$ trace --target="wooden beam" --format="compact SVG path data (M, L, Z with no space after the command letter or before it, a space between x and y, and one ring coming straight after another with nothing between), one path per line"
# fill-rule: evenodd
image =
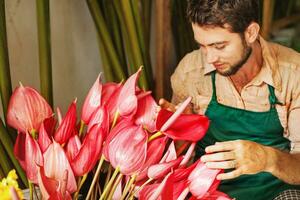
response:
M269 38L271 29L273 16L274 8L274 0L264 0L263 3L263 11L262 26L261 35L266 39L268 39Z

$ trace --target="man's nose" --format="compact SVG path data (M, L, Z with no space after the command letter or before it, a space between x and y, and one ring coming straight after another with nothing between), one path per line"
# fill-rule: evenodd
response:
M206 52L207 62L210 64L214 63L218 60L218 56L214 51L210 50L212 51L208 51Z

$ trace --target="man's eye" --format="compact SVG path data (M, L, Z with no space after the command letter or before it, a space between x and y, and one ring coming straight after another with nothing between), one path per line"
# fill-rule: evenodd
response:
M219 45L214 45L215 48L219 50L226 48L225 47L225 45L223 44Z

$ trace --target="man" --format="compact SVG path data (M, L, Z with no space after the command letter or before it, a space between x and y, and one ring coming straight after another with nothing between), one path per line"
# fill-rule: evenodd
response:
M288 199L300 199L300 134L300 54L283 46L267 42L259 36L260 27L258 23L258 0L189 0L187 13L193 29L195 41L200 44L200 49L186 55L181 61L171 78L173 93L172 104L178 104L189 96L193 97L192 104L193 112L207 115L211 122L209 129L205 137L199 142L196 154L209 168L224 169L225 172L216 177L222 181L219 189L227 193L233 198L244 200L251 199L261 200L274 199L287 199L283 196L288 192L295 196ZM173 107L167 101L161 100L160 104L164 107Z

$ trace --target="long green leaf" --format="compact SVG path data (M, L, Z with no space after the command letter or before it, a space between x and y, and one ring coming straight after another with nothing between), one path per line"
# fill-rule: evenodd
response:
M4 178L6 176L5 173L4 173L2 168L0 164L0 180Z
M8 173L12 168L12 166L10 166L8 161L9 159L1 142L0 143L0 154L1 154L0 158L0 162L1 168L2 168L4 173L7 174L8 174Z
M51 42L50 23L49 0L36 0L37 12L38 35L39 47L39 55L40 75L41 93L51 106L53 106L53 98L52 73L51 50Z
M5 8L5 2L4 0L0 0L0 89L2 105L3 109L4 117L6 117L7 109L9 101L9 99L12 93L11 78L10 74L9 61L7 43L6 29Z
M151 66L149 48L146 48L145 36L145 32L144 27L142 23L142 15L140 14L140 10L139 1L137 0L131 0L131 4L134 22L135 22L136 31L138 38L140 49L144 63L145 71L148 83L149 82L153 82L152 77L152 70ZM149 83L149 87L151 86Z
M8 132L5 127L1 119L0 120L0 140L4 147L7 153L9 158L6 159L10 159L19 175L21 180L22 180L23 184L27 185L27 179L25 174L15 157L13 151L13 144L9 137L6 136L8 136Z
M126 77L119 60L115 49L114 48L113 43L110 37L107 27L103 18L103 15L96 0L87 0L87 3L94 21L99 36L104 43L103 44L108 53L110 57L110 61L112 64L113 69L115 72L117 80L118 81L124 80Z
M123 15L123 19L126 26L126 29L128 33L129 37L129 41L131 50L134 57L134 66L129 66L134 68L136 72L139 67L140 66L145 64L143 60L139 45L137 33L136 31L134 19L131 7L130 2L129 0L123 0L121 1L120 2ZM148 81L145 73L142 73L139 80L139 83L142 88L147 89L149 88Z

